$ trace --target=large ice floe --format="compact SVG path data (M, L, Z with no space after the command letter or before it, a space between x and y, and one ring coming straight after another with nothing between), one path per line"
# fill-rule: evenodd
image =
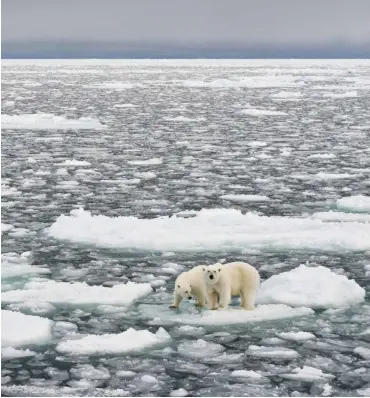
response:
M181 315L160 305L156 310L154 317L150 323L156 325L177 324L218 326L242 324L282 319L291 318L310 315L314 313L312 309L304 307L293 308L287 305L279 304L274 304L270 305L259 305L252 311L243 310L231 307L227 310L213 311L206 310L199 312L188 313L184 311ZM142 314L148 317L153 317L153 306L141 305L140 308Z
M365 298L365 290L353 280L349 280L346 276L336 274L328 268L321 266L307 266L303 264L293 270L276 275L274 275L262 283L257 296L257 303L268 304L274 303L300 307L302 306L316 309L337 308L344 307L362 302Z
M37 302L46 302L60 304L62 303L72 305L99 305L103 304L128 306L136 300L152 292L151 284L147 283L138 283L128 282L125 284L119 284L112 287L94 286L90 286L83 282L68 283L66 282L58 282L51 280L34 280L26 283L23 289L7 291L2 294L2 302L9 303L24 302L30 300Z
M86 336L79 339L75 338L71 340L62 341L57 345L56 350L61 353L72 355L94 355L119 354L139 351L156 345L165 343L171 340L169 333L165 329L161 328L154 334L147 330L136 330L132 328L118 334L90 335Z
M36 113L34 114L12 115L3 114L1 117L1 125L2 129L15 129L38 130L66 130L70 129L75 130L75 129L102 130L108 128L98 120L90 117L82 117L78 119L68 119L63 116L58 116L53 114L41 113Z
M358 195L356 196L344 197L340 199L337 200L337 208L338 208L342 210L356 212L370 212L370 196Z
M1 254L1 275L3 279L16 277L29 275L34 274L47 274L51 272L48 268L32 265L30 263L30 252L25 252L20 255L19 254L12 252Z
M272 250L302 250L341 251L346 250L359 251L370 250L370 223L352 222L327 222L309 217L297 217L263 216L250 212L243 215L241 211L234 209L204 209L198 212L194 212L194 218L184 218L176 215L169 217L160 217L152 219L142 219L132 216L115 217L111 218L103 215L93 215L88 211L81 209L71 210L70 216L62 215L46 230L49 235L55 238L104 247L159 251L200 251L241 250L250 248Z
M29 315L25 315L21 313L5 310L1 310L1 343L2 347L15 347L49 342L52 336L51 331L53 323L51 320L37 316ZM11 354L16 355L13 351Z

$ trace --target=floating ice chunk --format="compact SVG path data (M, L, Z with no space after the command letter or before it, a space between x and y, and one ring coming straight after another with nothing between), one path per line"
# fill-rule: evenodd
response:
M280 91L280 92L272 94L271 97L275 99L282 99L286 100L291 99L296 99L302 97L302 93L298 92Z
M313 154L309 156L308 157L308 158L313 159L331 159L336 158L336 155L331 153L324 153L320 154Z
M21 313L5 310L1 310L1 343L3 347L8 347L10 346L15 347L33 344L39 344L47 342L51 339L51 330L53 322L48 319L37 316L29 315L25 315Z
M295 350L283 347L269 347L250 345L246 351L246 355L255 356L253 357L270 358L285 359L290 360L298 358L300 355Z
M1 233L7 232L15 228L14 227L14 226L10 224L1 223Z
M73 130L78 129L99 130L103 130L107 128L105 125L101 124L99 120L88 117L82 117L78 119L68 119L62 116L57 116L52 114L40 113L35 114L11 115L2 114L1 123L2 129L16 129L39 130Z
M183 356L197 359L205 357L212 357L216 356L220 353L226 349L222 345L210 342L200 339L199 339L195 341L186 341L182 343L178 346L178 352Z
M128 161L128 164L133 165L143 166L152 165L159 165L163 163L163 159L161 158L151 158L153 159L141 160L134 160Z
M349 92L337 93L325 93L324 92L323 97L334 98L332 99L350 98L354 98L358 96L358 95L357 91L347 91Z
M351 222L370 222L370 214L345 213L341 212L331 211L327 212L320 212L314 213L312 214L312 218L319 219L323 221L328 221Z
M135 173L134 176L140 179L148 181L151 180L155 179L157 176L154 172L148 171L150 172Z
M327 374L323 372L319 369L307 366L302 367L304 368L297 368L293 369L292 373L280 374L279 375L280 377L291 380L297 380L311 382L326 380L334 378L334 376L330 374Z
M146 330L135 330L131 328L119 334L89 335L79 339L67 340L59 343L56 348L57 351L65 354L74 355L95 355L118 354L138 351L160 344L168 342L171 338L169 334L162 327L154 334Z
M274 275L262 283L257 296L257 302L264 304L275 303L281 303L293 306L303 306L316 309L337 308L343 307L359 303L365 300L365 290L361 287L353 280L349 280L346 276L336 274L328 268L322 266L312 267L308 267L303 264L293 270Z
M179 273L183 268L183 266L175 263L166 263L162 265L161 271L162 273L175 274Z
M51 280L44 280L40 281L33 281L26 283L23 290L15 290L2 293L2 301L6 303L15 302L21 302L31 300L42 302L60 303L75 305L98 304L125 305L129 305L139 298L147 295L153 291L149 283L137 284L132 282L116 285L111 288L100 286L90 286L83 282L68 283L66 282L58 282Z
M28 301L17 303L10 304L7 308L13 311L30 312L35 315L44 315L53 311L55 308L52 304L45 302L36 301L32 300L28 300Z
M109 372L107 368L102 367L96 368L90 364L81 364L76 367L71 369L70 372L73 376L80 379L99 380L106 380L110 378L111 377Z
M240 114L245 115L257 117L260 116L284 116L288 114L285 112L272 110L260 109L256 109L250 108L248 109L244 109L239 112Z
M294 308L281 304L273 304L271 305L259 305L252 311L242 310L238 308L231 308L221 311L210 311L206 310L201 312L187 313L183 313L179 315L167 308L161 308L164 306L158 306L155 310L156 322L153 324L179 324L203 326L208 325L212 326L221 325L227 325L244 324L252 322L261 322L270 320L290 318L305 316L315 313L312 309L303 307ZM140 311L147 317L154 317L153 310L153 306L148 306L143 304L139 306Z
M254 148L258 148L267 146L267 143L263 141L249 141L251 142L247 142L247 145Z
M156 377L149 375L143 375L141 378L142 381L146 383L155 384L159 383L158 382L158 379Z
M370 387L366 387L362 388L355 391L361 396L369 397L370 395Z
M126 378L133 378L136 374L136 373L132 371L128 371L122 370L123 371L118 371L116 374L117 377Z
M370 360L370 348L362 347L358 347L354 349L354 352L359 355L366 360Z
M337 205L338 209L339 209L356 212L370 212L370 196L358 195L356 196L344 197L340 199L337 200Z
M1 255L1 275L3 279L24 276L32 274L46 274L50 273L50 270L46 268L29 264L29 252L26 252L19 255L16 253L11 252L9 253L5 253Z
M277 336L283 339L288 340L300 341L304 341L316 338L317 337L313 334L308 332L299 331L297 332L287 332L279 333Z
M205 334L205 329L201 327L196 327L188 325L184 325L179 327L178 327L177 331L182 334L186 335L197 336Z
M90 166L91 164L90 162L86 161L82 161L74 159L70 160L66 160L58 165L63 166L80 166Z
M258 379L262 378L262 375L252 370L251 371L243 370L236 370L231 373L232 378L233 377L236 377L254 379Z
M226 194L228 195L222 195L221 198L225 200L236 202L257 202L266 201L270 200L270 198L266 196L262 195L246 195L242 194L238 195Z
M118 90L124 90L131 89L136 87L140 87L143 85L139 84L136 84L128 82L122 82L119 81L115 82L109 82L96 84L90 85L88 87L101 89Z
M357 222L339 223L326 223L311 217L303 218L280 217L276 216L271 217L263 216L249 212L243 215L240 210L230 209L204 209L196 213L195 217L185 218L175 215L171 217L160 217L152 219L142 219L131 216L111 218L103 215L92 216L90 212L80 209L71 211L71 216L61 215L46 231L51 237L95 245L99 247L124 248L159 251L212 251L251 249L273 249L277 250L310 249L329 251L339 251L348 250L359 251L370 250L370 224Z
M167 121L182 122L198 122L203 121L206 119L201 117L197 118L191 118L183 116L176 116L178 117L169 118L165 118L163 119Z
M16 349L12 347L5 347L1 349L1 356L2 360L12 359L17 358L28 357L36 355L36 353L32 351L28 350L30 349L22 350Z
M136 105L129 103L125 103L127 104L116 104L112 107L117 108L125 108L130 109L138 107L138 105Z
M188 395L188 393L185 389L181 388L176 390L171 391L169 395L172 397L184 397Z
M360 175L357 174L341 173L330 173L320 172L313 176L316 178L322 180L334 180L341 179L356 178Z
M60 335L70 334L74 334L77 333L78 329L77 325L70 322L63 321L59 321L55 323L53 328L53 332Z

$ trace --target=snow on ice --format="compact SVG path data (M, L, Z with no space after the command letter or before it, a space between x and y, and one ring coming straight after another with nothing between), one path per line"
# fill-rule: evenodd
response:
M23 289L9 291L2 293L2 301L6 303L22 302L29 300L60 304L62 303L71 305L102 304L119 305L126 306L131 304L139 298L147 295L153 291L149 283L138 284L129 281L125 284L117 284L111 288L100 286L91 286L83 282L76 282L72 283L64 282L58 282L51 280L42 280L40 281L31 281L26 283Z
M328 251L339 251L348 250L357 251L370 250L370 224L358 222L327 222L310 217L300 218L272 216L263 216L249 212L243 215L240 210L230 209L204 209L195 213L195 217L189 218L183 218L175 215L170 217L160 217L152 219L140 219L133 216L112 218L102 215L93 215L88 211L81 209L71 210L70 216L62 215L47 229L47 233L54 238L73 241L102 247L162 251L188 251L262 249L288 250L297 249L310 249Z
M2 129L15 129L38 130L67 130L71 129L73 130L77 129L82 130L82 129L93 130L103 130L107 128L105 125L101 124L99 120L88 117L82 117L78 119L68 119L63 116L57 116L53 114L41 113L34 114L13 115L1 114L1 123Z
M53 323L51 320L37 316L29 315L25 315L21 313L5 310L1 310L1 341L2 347L15 347L27 345L44 343L50 341L52 336L51 331Z
M274 275L262 283L257 296L257 302L264 304L285 304L293 306L303 306L316 309L337 308L348 306L362 302L365 298L365 290L361 287L353 280L349 280L346 276L336 274L328 268L321 266L309 267L303 264L293 270L276 275Z
M344 197L340 199L337 200L337 208L342 210L356 212L370 212L370 196L358 195L356 196Z
M155 335L147 330L136 330L131 328L119 334L89 335L78 339L68 340L60 342L56 348L58 352L71 355L94 355L119 354L139 351L156 345L165 343L171 340L170 335L163 328L159 328Z

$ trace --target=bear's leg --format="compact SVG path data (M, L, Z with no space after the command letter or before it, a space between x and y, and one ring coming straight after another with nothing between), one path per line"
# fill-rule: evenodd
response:
M175 292L174 295L174 299L173 304L169 307L172 308L178 308L182 300L182 297L178 294Z
M217 292L213 291L208 291L206 300L208 304L208 308L211 310L212 310L216 309L217 303Z
M196 307L203 307L206 303L205 293L203 292L199 292L197 298L197 300L195 304Z
M246 290L241 292L241 308L243 308L249 310L253 310L255 306L255 291L251 290Z
M220 296L219 309L227 309L231 300L231 293L230 289L225 289L225 290L221 292Z

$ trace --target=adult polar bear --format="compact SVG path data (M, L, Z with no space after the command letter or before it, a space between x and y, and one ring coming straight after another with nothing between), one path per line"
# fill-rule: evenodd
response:
M227 309L231 301L231 296L240 296L241 300L240 307L249 310L254 309L256 295L260 284L260 277L258 272L254 267L247 263L241 262L232 262L223 265L219 263L203 267L203 271L206 288L206 298L209 309L216 309L217 305L217 299L219 296L219 309Z

